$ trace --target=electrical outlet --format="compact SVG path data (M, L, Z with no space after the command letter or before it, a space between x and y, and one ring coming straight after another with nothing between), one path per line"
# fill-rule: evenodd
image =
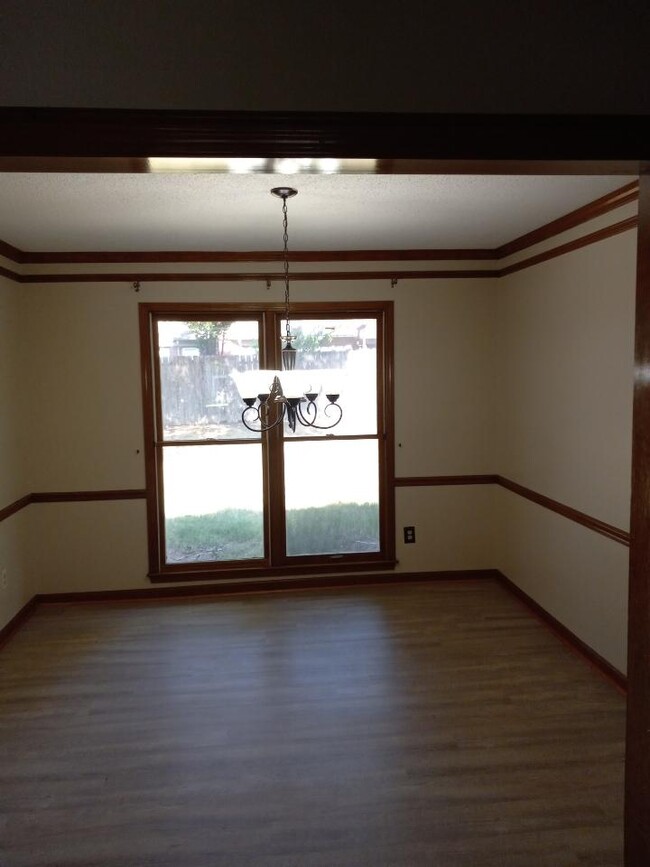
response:
M4 567L0 573L0 589L3 590L7 589L8 584L7 569Z
M404 543L407 544L415 543L415 527L413 526L403 527L404 539Z

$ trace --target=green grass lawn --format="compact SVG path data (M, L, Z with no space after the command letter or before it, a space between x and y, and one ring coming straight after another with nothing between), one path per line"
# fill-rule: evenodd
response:
M263 515L257 512L232 509L206 515L174 517L166 520L167 563L263 558ZM287 552L290 556L333 553L357 553L377 551L379 546L378 504L339 503L323 507L287 511Z

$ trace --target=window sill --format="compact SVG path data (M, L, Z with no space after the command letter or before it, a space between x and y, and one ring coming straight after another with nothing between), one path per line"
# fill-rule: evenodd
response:
M393 571L397 564L396 560L357 561L335 564L292 565L273 567L259 567L228 569L208 569L180 571L150 572L148 576L151 583L166 583L173 584L181 582L210 581L223 585L227 584L239 587L252 582L261 589L281 589L285 586L292 587L302 584L306 586L325 586L329 583L336 584L337 576L360 572ZM327 576L333 576L333 580L328 583ZM314 579L305 576L323 576ZM375 582L379 576L370 576Z

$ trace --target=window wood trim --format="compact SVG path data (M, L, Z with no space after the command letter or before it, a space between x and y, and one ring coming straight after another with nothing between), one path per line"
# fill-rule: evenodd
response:
M157 349L153 321L162 318L209 317L220 314L260 320L260 359L266 350L266 359L277 368L281 364L274 330L277 317L284 312L284 303L143 302L139 306L141 360L149 570L148 576L152 582L169 582L261 577L267 576L335 573L347 571L369 571L393 569L396 565L395 556L393 354L393 301L301 302L291 305L294 317L322 318L366 315L377 319L377 434L360 437L342 435L341 440L352 438L375 439L378 445L379 469L379 553L285 556L282 547L285 531L283 468L284 441L280 429L272 430L262 437L265 543L264 558L256 560L174 564L165 564L162 498L162 463L163 443L160 439L160 417L159 384L159 365L155 362ZM273 503L271 491L275 491Z

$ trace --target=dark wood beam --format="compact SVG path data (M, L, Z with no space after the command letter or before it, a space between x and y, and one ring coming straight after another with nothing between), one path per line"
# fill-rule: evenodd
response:
M0 157L14 158L96 158L133 160L132 169L147 170L142 160L153 156L240 157L324 156L377 159L379 171L424 171L423 159L438 161L435 171L495 172L489 161L498 160L498 170L516 174L525 161L536 161L533 171L556 174L573 173L587 160L590 172L635 174L650 135L650 117L639 115L506 115L301 112L235 112L33 108L0 108Z

